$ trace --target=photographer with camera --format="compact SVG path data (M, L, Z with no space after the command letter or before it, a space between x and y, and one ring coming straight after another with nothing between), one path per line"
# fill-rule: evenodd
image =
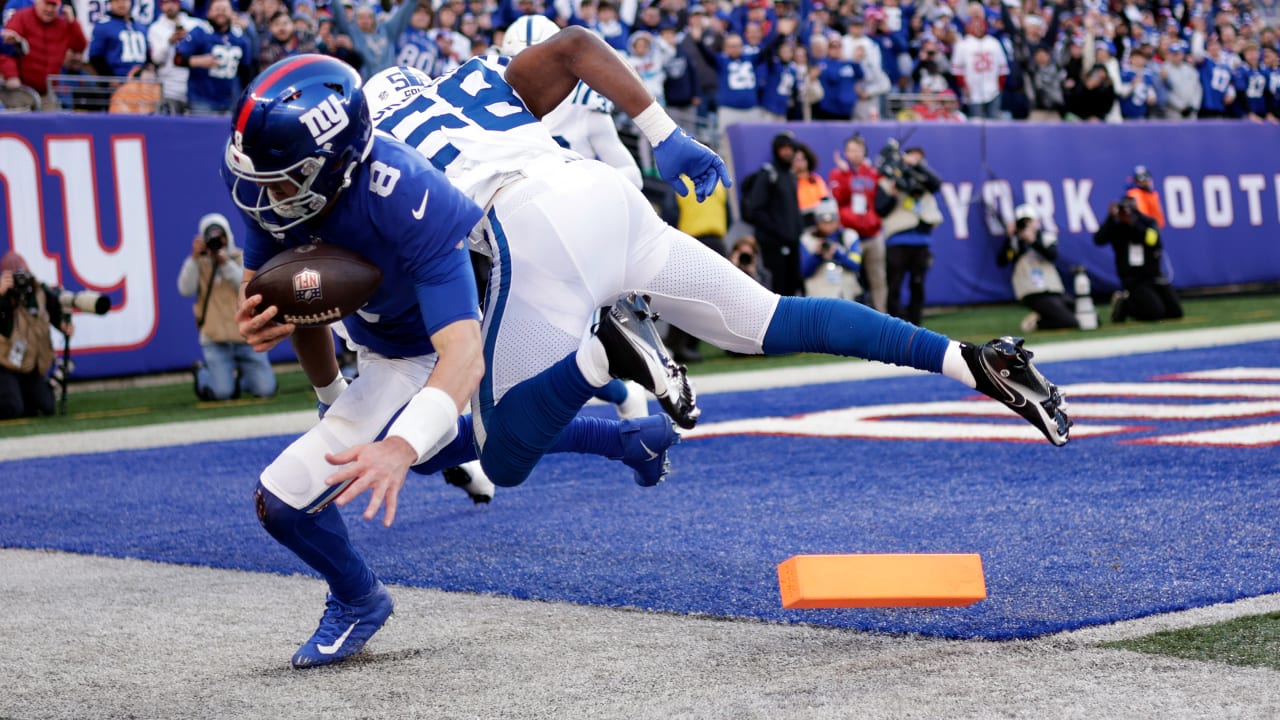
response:
M877 159L876 168L881 174L876 193L875 210L881 217L884 240L889 314L920 326L925 298L925 277L932 263L931 231L944 220L934 194L941 188L941 179L926 163L923 148L915 147L900 151L897 141L891 139L882 149ZM908 281L910 298L904 311L902 300L902 288L904 280Z
M859 278L862 260L861 247L858 234L841 226L838 207L834 199L828 198L818 203L813 212L814 224L801 237L800 249L801 259L801 272L805 279L805 289L807 297L834 297L854 301L863 293Z
M276 392L277 382L267 354L253 351L240 334L235 316L239 300L239 291L244 271L242 253L235 245L228 221L222 214L210 213L201 218L190 256L184 260L177 282L179 292L185 297L195 297L193 308L204 360L193 368L195 394L202 400L225 400L237 397L244 391L261 398L273 397Z
M1107 219L1094 235L1095 246L1110 245L1114 252L1116 271L1123 289L1114 294L1112 304L1112 322L1123 322L1130 317L1143 321L1182 318L1183 310L1163 267L1164 256L1159 227L1156 221L1140 212L1134 197L1125 195L1119 202L1110 205Z
M50 371L56 358L50 330L55 327L68 338L74 331L69 307L64 307L60 291L46 286L34 278L21 255L11 251L0 258L0 420L55 414L56 406Z
M728 256L733 265L746 274L766 289L772 290L772 274L760 261L760 246L753 235L741 235L735 241Z
M1033 311L1022 321L1021 328L1024 333L1036 330L1069 328L1076 329L1081 328L1073 307L1067 300L1064 283L1054 263L1058 256L1057 234L1042 228L1038 213L1032 205L1024 204L1015 208L1015 220L1008 230L1005 242L996 259L998 267L1013 265L1012 284L1016 298Z

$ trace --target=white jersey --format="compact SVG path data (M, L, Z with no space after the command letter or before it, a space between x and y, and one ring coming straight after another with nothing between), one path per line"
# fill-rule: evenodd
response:
M987 103L1000 95L1000 78L1009 74L1009 66L1002 46L999 41L989 35L979 38L967 35L956 44L951 61L951 70L954 75L963 76L965 84L966 100L973 103Z
M614 167L624 174L632 184L642 187L642 177L636 160L620 139L611 113L614 106L612 102L580 81L567 98L542 118L542 123L547 126L554 139L561 145L586 158L598 159Z
M476 56L453 71L433 80L414 68L394 67L375 74L364 87L374 126L415 148L447 176L451 183L482 208L488 208L495 193L504 186L525 176L523 172L535 163L561 162L582 157L558 144L546 126L531 113L504 78L508 57Z

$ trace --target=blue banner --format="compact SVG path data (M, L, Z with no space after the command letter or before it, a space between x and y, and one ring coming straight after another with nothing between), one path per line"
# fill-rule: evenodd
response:
M7 193L0 211L0 254L12 248L24 256L34 275L45 284L73 290L91 289L110 296L113 309L104 316L77 313L71 346L77 378L129 375L186 368L201 357L193 311L194 299L180 296L175 282L184 259L190 254L200 216L218 211L230 218L234 235L243 238L243 224L220 179L219 170L229 125L226 119L57 114L0 115L0 175ZM271 355L278 360L293 357L287 343Z
M771 136L786 128L816 150L824 176L831 168L832 155L855 129L864 134L873 155L891 136L923 148L946 182L938 197L946 220L935 232L935 264L926 289L930 304L966 304L1011 300L1007 271L994 266L999 239L988 226L985 203L1010 217L1013 205L1029 201L1054 221L1062 240L1062 268L1085 264L1100 290L1115 284L1110 249L1093 247L1090 237L1138 163L1154 173L1169 223L1165 235L1177 287L1193 287L1280 280L1280 253L1271 248L1280 208L1280 174L1275 174L1274 126L1224 122L1184 124L1145 123L1119 126L1006 124L880 124L857 127L842 123L736 126L729 130L738 177L767 161ZM72 346L80 378L129 375L186 368L200 357L191 299L179 296L175 282L202 215L219 211L232 220L232 231L242 237L243 222L228 197L218 173L229 123L224 119L60 114L0 115L0 178L6 191L0 210L0 252L16 248L43 282L73 290L91 289L110 295L113 310L104 316L78 314ZM285 346L272 353L277 360L292 357Z
M1106 218L1109 205L1121 198L1136 165L1145 165L1153 175L1167 221L1163 236L1174 286L1184 288L1280 281L1280 254L1274 246L1280 213L1280 188L1275 125L1220 121L1187 123L1144 122L1118 125L1006 123L835 123L738 125L728 129L737 180L769 161L772 137L786 130L815 150L824 179L833 167L833 155L855 131L864 135L872 160L890 138L897 138L903 147L919 146L945 182L937 197L945 220L933 233L934 264L927 277L926 296L929 305L959 305L1012 300L1008 268L996 267L995 257L1003 241L998 217L1012 218L1014 206L1026 202L1038 208L1047 225L1059 233L1061 252L1058 264L1070 288L1069 268L1082 264L1089 271L1096 291L1117 287L1112 251L1092 244L1092 235Z

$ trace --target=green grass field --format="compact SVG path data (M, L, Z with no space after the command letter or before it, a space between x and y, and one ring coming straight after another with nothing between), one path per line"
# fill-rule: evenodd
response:
M279 394L271 400L249 399L209 403L196 401L188 374L176 374L169 383L132 383L126 380L105 389L90 389L73 381L68 392L67 415L44 418L0 421L0 438L238 416L311 409L316 402L309 384L296 365L278 369ZM1112 324L1106 321L1106 307L1099 308L1104 322L1096 332L1054 331L1034 333L1027 337L1031 345L1078 339L1122 336L1176 329L1205 328L1280 320L1280 294L1260 294L1187 299L1185 303L1186 317L1173 322ZM925 326L956 339L983 342L997 335L1018 334L1019 323L1027 310L1018 304L955 308L926 315ZM796 355L780 357L730 357L705 343L701 346L705 360L689 367L693 376L726 372L811 365L836 360L826 355ZM99 388L104 383L88 383L89 387Z
M89 383L98 390L71 384L67 415L0 422L0 438L29 436L43 433L66 432L313 409L316 399L304 375L291 366L279 369L280 393L271 400L242 400L214 403L196 401L188 374L177 374L172 382L139 384L123 378L119 383ZM1267 614L1184 630L1164 632L1106 645L1110 647L1197 660L1280 669L1280 614ZM1033 333L1028 340L1037 345L1083 338L1126 336L1176 329L1209 328L1280 320L1280 294L1253 294L1216 297L1191 298L1185 301L1186 318L1172 322L1111 324L1105 320L1107 307L1100 307L1103 326L1094 332L1062 331ZM1019 322L1027 310L1013 304L952 309L927 315L924 325L954 338L980 342L997 335L1017 334ZM833 361L828 355L798 355L782 357L731 357L703 343L704 361L689 368L696 375L755 369L801 366Z

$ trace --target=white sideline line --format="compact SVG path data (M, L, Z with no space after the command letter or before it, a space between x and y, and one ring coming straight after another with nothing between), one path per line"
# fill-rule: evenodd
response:
M1235 601L1159 614L1103 625L1092 626L1045 637L1041 639L1059 639L1090 644L1110 642L1132 639L1160 632L1211 625L1239 618L1280 612L1280 593L1239 599Z
M297 411L288 413L151 425L116 429L49 434L0 440L0 461L128 449L140 449L275 435L299 434L308 430L315 421L314 411ZM1280 339L1280 322L1221 328L1164 332L1115 338L1074 340L1040 345L1033 348L1038 361L1045 363L1217 346L1276 339ZM786 368L734 372L694 378L700 395L909 376L923 371L859 360Z

